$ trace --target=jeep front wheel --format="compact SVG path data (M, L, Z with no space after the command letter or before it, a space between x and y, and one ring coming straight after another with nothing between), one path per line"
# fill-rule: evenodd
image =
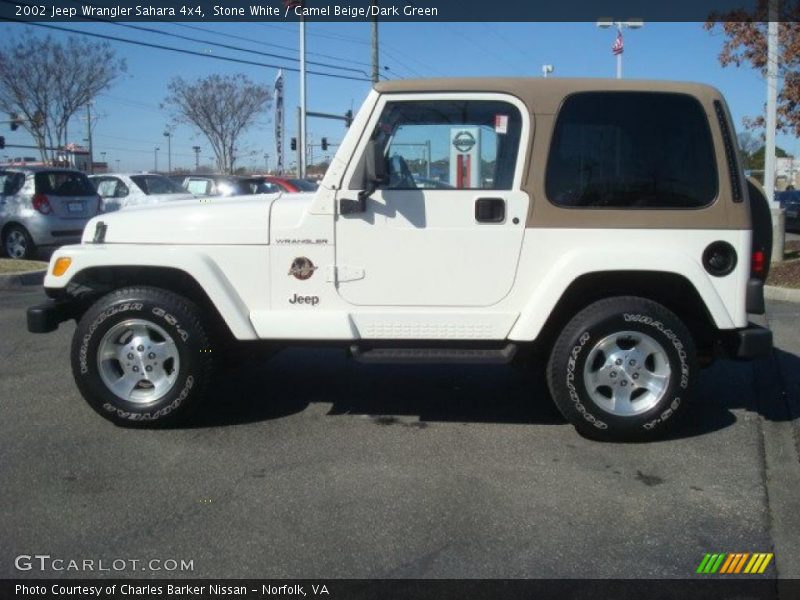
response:
M84 314L75 331L72 347L72 367L75 380L83 396L97 413L121 426L149 426L171 423L184 417L201 399L209 382L211 367L207 335L201 322L199 309L187 299L165 290L147 287L134 287L115 291L101 298Z
M547 368L547 377L552 397L561 413L583 434L593 438L620 441L654 438L666 430L687 403L697 367L697 361L692 337L680 319L662 305L640 297L616 297L595 302L576 315L563 330L553 348Z

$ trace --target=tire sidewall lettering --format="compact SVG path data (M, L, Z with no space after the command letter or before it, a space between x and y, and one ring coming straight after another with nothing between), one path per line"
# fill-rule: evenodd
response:
M652 329L657 339L669 345L666 349L670 356L670 363L675 370L675 357L679 365L679 378L670 386L674 386L669 397L661 400L658 405L656 416L652 416L640 425L645 431L651 431L674 416L683 402L683 397L689 389L692 374L689 365L689 356L684 342L675 331L658 319L646 314L627 312L615 316L622 317L623 323L640 325L642 330ZM614 416L602 417L605 413L589 399L582 377L583 362L588 351L586 347L591 346L590 341L602 337L607 334L605 330L607 326L599 325L602 329L602 333L595 327L583 329L570 349L566 363L565 385L567 394L574 408L584 420L600 430L608 429L609 425L608 420L615 420ZM587 403L592 406L587 409Z
M575 383L576 379L575 370L579 359L585 346L592 338L590 331L586 331L580 335L576 343L571 349L569 358L567 362L566 377L565 385L570 399L576 411L588 422L598 429L607 429L607 423L598 418L587 410L583 402L581 401L580 394Z
M73 370L83 395L97 411L108 416L112 421L143 424L175 417L178 412L185 413L184 404L195 403L192 399L198 394L202 395L207 379L203 371L195 371L207 367L205 359L195 354L199 348L205 348L207 343L203 338L204 331L189 319L185 327L182 322L186 317L184 309L174 308L174 301L161 305L157 300L144 299L111 300L90 316L90 324L78 323L79 331L73 344ZM101 380L98 373L97 354L102 337L114 324L136 317L162 326L175 339L181 359L181 364L177 386L159 398L146 404L137 404L117 397Z

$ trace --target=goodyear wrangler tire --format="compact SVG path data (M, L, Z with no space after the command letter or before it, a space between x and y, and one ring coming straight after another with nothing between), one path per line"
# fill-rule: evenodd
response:
M595 302L580 312L567 324L554 345L547 368L548 385L557 407L579 432L591 438L613 441L632 441L656 438L673 425L689 399L694 378L698 370L694 343L688 330L673 313L660 304L638 297L615 297Z
M112 292L101 298L86 312L79 322L73 338L71 355L73 375L80 391L91 407L102 416L119 425L144 427L171 424L185 417L202 399L211 378L211 363L208 338L200 319L200 312L193 303L174 293L151 287L132 287Z

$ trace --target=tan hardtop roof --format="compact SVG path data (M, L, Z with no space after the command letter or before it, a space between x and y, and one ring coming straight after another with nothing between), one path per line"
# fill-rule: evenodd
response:
M539 110L547 108L555 109L564 97L575 92L598 91L640 91L685 93L703 100L721 99L720 91L711 86L699 83L653 80L590 78L575 78L541 77L535 78L472 77L468 78L447 78L413 79L383 81L375 84L374 89L381 93L448 92L496 92L509 93L522 99L534 102Z

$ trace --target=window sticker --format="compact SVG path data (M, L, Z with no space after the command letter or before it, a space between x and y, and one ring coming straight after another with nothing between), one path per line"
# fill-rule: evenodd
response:
M504 114L495 114L495 132L498 134L506 134L508 131L508 125L509 119L508 115Z

